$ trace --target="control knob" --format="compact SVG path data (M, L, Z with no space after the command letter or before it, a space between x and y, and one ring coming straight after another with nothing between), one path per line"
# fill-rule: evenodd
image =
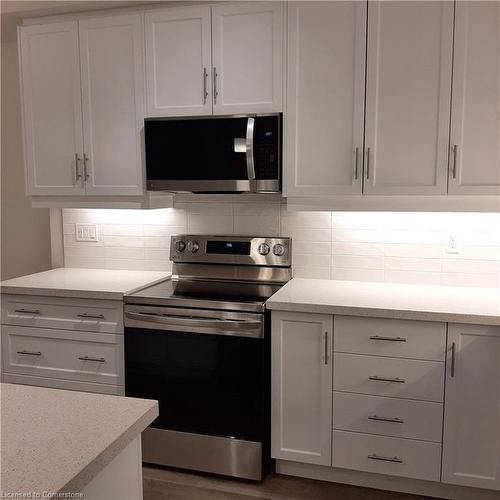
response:
M275 244L273 247L273 251L274 255L279 257L284 255L285 251L285 247L281 244Z
M179 240L175 242L175 249L177 252L182 253L185 249L186 247L186 243L184 242L185 241Z
M193 240L188 242L188 250L192 252L192 253L196 253L199 249L199 244L198 242Z
M268 255L270 251L270 248L268 244L266 243L261 243L258 248L258 251L260 255Z

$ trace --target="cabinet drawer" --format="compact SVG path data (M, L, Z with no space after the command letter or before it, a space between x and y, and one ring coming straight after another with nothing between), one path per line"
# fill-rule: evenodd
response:
M71 298L67 297L54 297L2 294L2 324L84 331L114 333L123 333L123 305L122 301Z
M2 350L3 372L12 374L29 375L79 381L118 385L123 385L123 336L119 335L83 332L9 326L3 325L2 330Z
M414 439L441 443L442 433L443 405L439 403L409 400L367 395L334 392L333 409L334 413L333 422L335 429L387 436Z
M125 394L124 386L101 384L50 378L12 374L3 374L3 383L9 383L59 389L68 390L73 390L82 392L86 392L124 396Z
M431 361L411 360L394 358L334 353L334 390L338 391L430 401L442 402L444 394L444 363Z
M334 316L334 350L338 352L427 360L444 361L446 341L446 327L445 323L418 321L340 316Z
M440 481L441 453L441 444L435 443L357 433L338 431L334 431L333 444L333 466L355 470L434 481Z

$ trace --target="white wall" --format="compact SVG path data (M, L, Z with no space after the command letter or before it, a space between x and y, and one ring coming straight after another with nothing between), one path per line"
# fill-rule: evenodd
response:
M291 236L293 240L293 267L295 276L332 279L492 287L500 287L500 214L460 213L336 212L289 212L278 202L238 202L234 196L231 201L175 203L177 208L151 211L127 210L87 210L67 209L63 211L65 263L67 267L83 267L169 270L169 237L175 233L191 233L232 235ZM77 243L74 236L75 222L94 222L98 224L101 236L98 243ZM459 254L445 253L449 233L456 235L459 247Z
M48 209L32 209L30 201L25 195L21 126L17 47L17 42L1 43L1 279L6 279L51 268L50 255L50 242L49 213Z

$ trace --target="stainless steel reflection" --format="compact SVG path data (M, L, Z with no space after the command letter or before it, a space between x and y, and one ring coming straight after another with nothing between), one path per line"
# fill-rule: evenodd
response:
M149 427L142 433L142 457L144 462L176 467L255 480L260 480L262 476L262 443L228 438L161 429Z
M125 327L156 329L161 330L170 330L193 333L198 333L259 338L263 337L263 318L262 314L241 313L213 310L188 309L172 307L161 307L125 304Z
M280 179L238 180L222 180L147 180L147 190L164 191L168 191L182 193L194 193L192 192L206 193L214 192L221 193L225 192L238 193L247 192L270 193L280 193Z

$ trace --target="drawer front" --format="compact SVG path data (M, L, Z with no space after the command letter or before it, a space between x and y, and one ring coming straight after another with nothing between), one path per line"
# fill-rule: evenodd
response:
M334 353L334 390L338 391L421 400L428 401L443 402L444 392L444 363L431 361L424 361L350 354Z
M2 294L2 324L47 328L110 333L123 333L123 301L118 301L87 299L77 299L65 297L49 297L22 295Z
M42 377L12 374L5 374L3 377L3 383L9 383L43 387L94 393L125 396L124 386L100 384L86 382L72 381Z
M435 443L357 433L334 431L333 444L333 466L343 468L382 474L434 481L440 481L441 453L441 444Z
M123 336L119 335L83 332L69 332L62 330L56 330L7 326L2 326L2 342L3 372L12 374L29 375L79 381L118 385L123 385Z
M339 352L427 360L444 361L446 345L446 327L445 323L418 321L340 316L334 316L334 351Z
M443 404L439 403L382 397L338 392L334 392L334 400L333 404L334 416L333 421L334 429L380 435L436 442L441 444L442 434Z

